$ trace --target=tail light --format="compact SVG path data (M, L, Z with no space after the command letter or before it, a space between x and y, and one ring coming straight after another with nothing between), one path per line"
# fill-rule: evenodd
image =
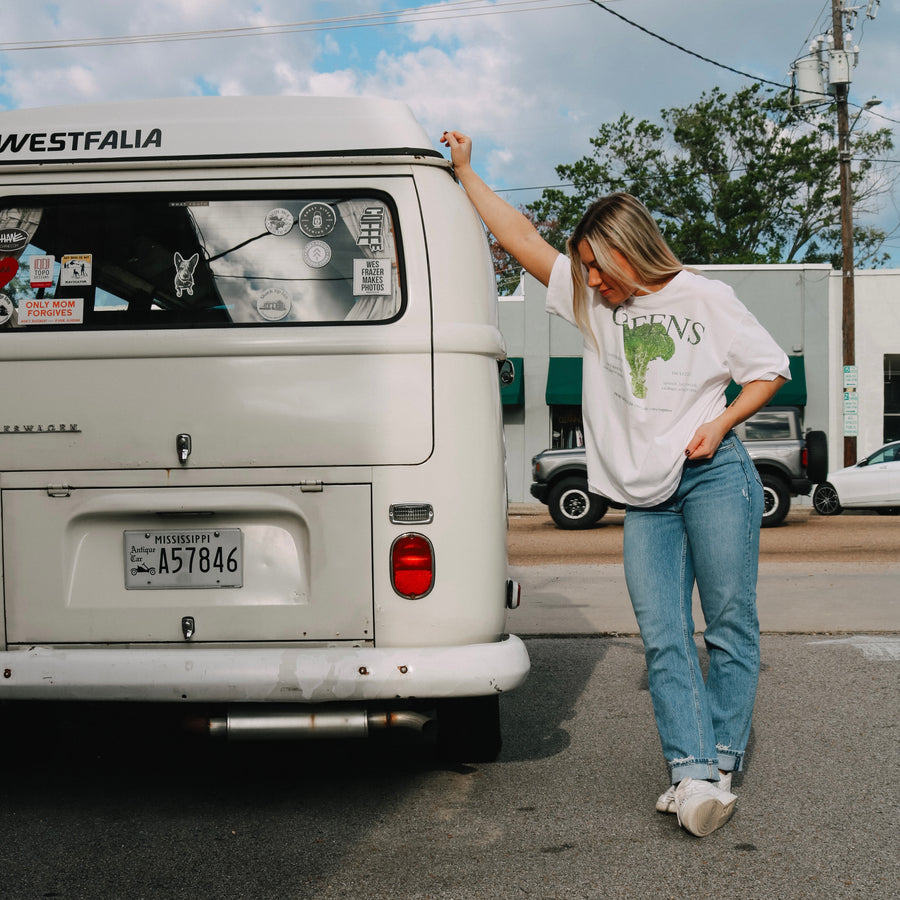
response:
M801 452L801 464L805 471L808 466L808 450L805 446Z
M421 534L410 533L402 535L395 540L391 549L391 576L393 589L400 595L409 599L418 599L426 595L431 591L434 581L434 554L431 542Z

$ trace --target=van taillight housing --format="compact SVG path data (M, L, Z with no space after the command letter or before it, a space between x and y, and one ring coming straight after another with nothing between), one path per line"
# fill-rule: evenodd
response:
M391 548L391 579L394 590L400 595L409 599L418 599L426 595L432 590L434 582L434 551L431 543L424 535L412 533L399 536L394 542Z

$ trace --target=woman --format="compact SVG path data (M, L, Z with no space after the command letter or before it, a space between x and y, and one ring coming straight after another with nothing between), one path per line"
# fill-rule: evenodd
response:
M756 470L732 429L767 403L789 376L788 358L727 286L684 269L673 255L646 208L628 194L612 194L593 203L569 240L567 258L543 240L528 219L492 192L471 167L471 140L459 131L444 132L458 178L488 228L507 252L548 288L547 309L578 326L583 334L583 414L590 489L626 505L624 556L627 585L644 644L653 708L671 783L655 804L660 812L675 812L681 827L703 837L728 821L734 809L731 776L743 766L759 672L759 632L756 604L759 533L763 509L762 490ZM696 581L706 624L704 638L710 659L704 684L694 634L690 600ZM738 398L727 408L723 392L732 379L743 386Z

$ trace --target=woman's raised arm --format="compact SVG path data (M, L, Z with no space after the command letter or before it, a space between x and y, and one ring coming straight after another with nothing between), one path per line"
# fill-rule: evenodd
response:
M501 198L476 174L471 165L472 142L469 137L459 131L446 131L440 140L449 147L456 175L483 221L500 245L521 264L524 268L544 285L548 284L553 266L560 254L553 246L543 239L529 219Z

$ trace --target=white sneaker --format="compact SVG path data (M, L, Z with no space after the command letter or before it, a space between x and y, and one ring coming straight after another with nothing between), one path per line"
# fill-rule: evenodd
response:
M672 785L656 800L656 810L662 813L676 814L676 810L675 797L676 785ZM731 792L732 772L724 773L719 773L719 780L715 785L725 792Z
M733 793L720 789L716 783L688 778L681 780L675 791L675 805L679 825L698 837L706 836L726 823L733 813L737 797Z

